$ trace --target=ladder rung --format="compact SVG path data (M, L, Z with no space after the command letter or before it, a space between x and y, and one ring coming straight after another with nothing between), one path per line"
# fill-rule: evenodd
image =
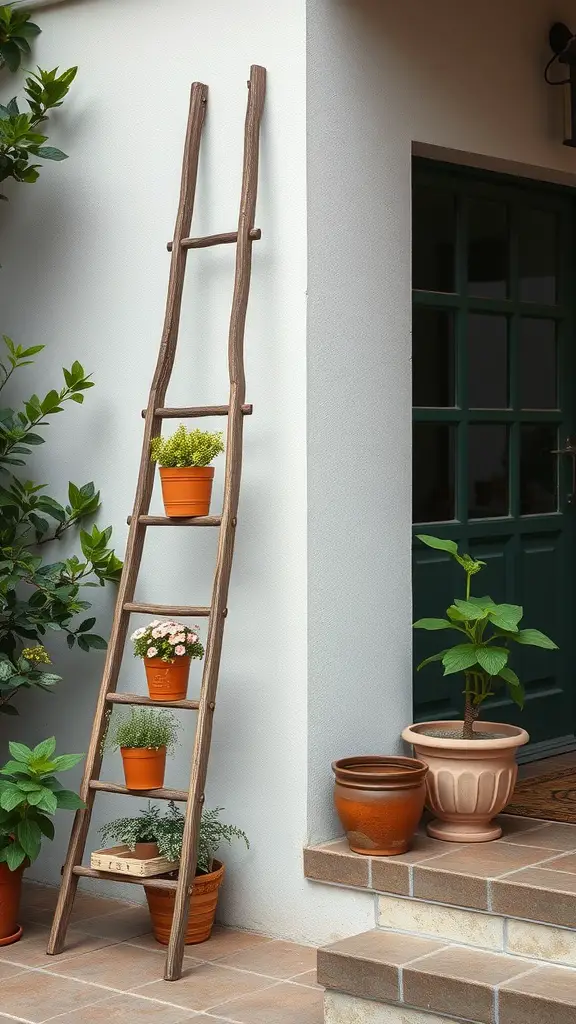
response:
M181 240L180 244L183 249L193 249L215 246L215 245L235 243L238 238L238 231L218 234L194 238L186 238ZM259 240L261 237L261 229L254 228L249 231L249 236L251 240ZM170 253L173 248L173 241L167 242L167 249Z
M167 419L174 418L198 418L214 416L227 416L229 411L229 405L220 405L218 406L190 407L160 408L154 409L154 415L159 418ZM241 408L242 415L252 415L253 409L252 404L244 404ZM145 418L147 410L143 409L141 413L142 417Z
M72 868L73 874L82 877L98 878L108 881L114 881L132 884L139 884L145 887L155 887L174 891L177 887L177 880L157 877L142 878L126 874L122 874L96 870L82 865L77 865Z
M163 615L173 615L187 617L208 617L211 611L210 607L200 607L178 606L128 602L123 605L123 610L132 613L141 613Z
M189 793L183 790L162 788L147 790L131 790L124 786L106 782L99 780L90 780L89 787L93 790L133 796L142 796L154 799L160 799L187 802Z
M138 520L141 525L148 526L200 526L211 527L220 526L222 520L221 516L178 517L174 518L158 516L141 515ZM127 522L129 526L131 522L132 516L127 516Z
M152 700L148 697L127 693L120 693L112 692L107 694L106 699L109 703L125 705L156 706L167 707L177 709L198 710L200 705L198 701L186 700L172 701Z

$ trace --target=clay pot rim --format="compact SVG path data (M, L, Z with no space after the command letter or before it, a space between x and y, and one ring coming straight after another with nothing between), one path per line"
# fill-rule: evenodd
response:
M215 467L211 465L206 466L194 466L172 467L159 467L161 475L170 476L172 475L177 476L184 472L190 473L190 471L194 471L194 473L203 477L209 477L214 476L215 471Z
M161 664L165 666L172 666L176 663L183 664L186 660L191 661L193 656L189 655L174 655L174 659L166 660L160 657L152 657L142 656L141 660L146 663L151 664Z
M337 780L342 783L351 783L360 786L365 783L385 789L394 784L401 783L409 785L418 785L423 781L429 770L429 766L419 759L401 756L371 755L345 757L332 762L332 768ZM378 767L391 767L397 770L383 773L377 770L369 770Z
M139 751L143 753L152 751L156 753L167 749L166 745L156 746L158 747L122 746L119 748L122 754L123 755L129 752Z
M437 730L452 729L464 724L462 720L451 720L416 723L405 728L402 733L402 738L412 746L432 749L455 750L464 753L476 751L499 750L506 750L522 746L528 742L530 737L527 731L522 728L504 723L484 722L475 722L474 727L475 732L502 732L506 735L499 738L479 739L472 740L432 736L426 730L433 729Z
M196 874L194 877L194 883L199 881L216 880L219 876L221 879L225 872L225 864L214 858L213 865L219 865L213 871L207 874ZM167 890L161 889L153 891L162 893L164 895ZM175 894L168 889L168 895L172 896ZM154 889L153 885L147 885L146 890L151 888Z
M21 925L17 925L15 931L11 935L0 938L0 947L6 946L15 943L21 939L23 932L23 928Z

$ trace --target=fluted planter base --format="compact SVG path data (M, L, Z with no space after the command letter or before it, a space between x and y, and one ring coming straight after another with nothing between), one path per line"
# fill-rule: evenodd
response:
M404 740L413 745L417 757L430 766L426 781L426 805L436 817L427 827L429 836L446 841L462 843L485 842L499 838L503 832L493 820L504 808L511 798L517 778L516 750L529 741L528 733L521 728L501 723L477 722L474 727L475 734L497 734L497 738L467 740L431 735L430 732L442 732L462 728L463 722L447 721L415 724L405 729L402 734Z

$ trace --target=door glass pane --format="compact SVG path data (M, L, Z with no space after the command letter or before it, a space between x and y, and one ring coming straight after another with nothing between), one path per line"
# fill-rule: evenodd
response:
M483 200L471 200L468 209L468 289L471 296L498 299L506 298L508 294L509 247L507 210L505 204Z
M520 301L555 304L556 300L556 275L557 269L556 260L557 242L556 238L557 222L555 213L534 209L524 209L520 212L518 228L519 290Z
M455 515L454 506L454 493L455 471L454 467L455 429L447 424L425 423L415 423L413 433L413 521L417 523L444 521L453 519Z
M520 465L520 510L522 515L556 512L557 508L557 484L558 456L551 453L558 447L557 427L550 424L523 424L521 428Z
M468 408L499 409L508 408L508 345L507 340L508 322L506 317L480 314L471 314L468 319Z
M456 220L455 199L452 194L437 189L416 184L413 193L413 223L412 234L413 256L413 289L441 292L453 292L455 276L455 252Z
M469 513L469 517L474 519L490 517L505 516L509 515L509 489L508 478L509 446L508 427L502 424L471 424L468 433Z
M419 407L451 407L455 405L455 359L454 336L454 316L451 312L428 307L416 306L413 311L413 405Z
M521 318L519 333L519 380L520 408L525 409L552 409L558 406L557 385L558 372L557 365L556 323L552 320L529 318Z

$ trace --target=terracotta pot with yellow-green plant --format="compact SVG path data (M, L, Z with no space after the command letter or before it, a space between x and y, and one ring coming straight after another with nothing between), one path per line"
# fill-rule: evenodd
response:
M170 711L158 708L133 707L128 711L116 711L110 715L106 732L102 745L102 751L111 750L120 750L123 763L126 787L133 791L158 789L164 786L167 753L174 751L179 727L179 723Z
M189 430L182 424L171 437L165 438L158 436L151 440L151 459L159 464L164 505L167 517L173 518L207 516L209 514L214 473L214 469L210 464L224 449L222 432L211 433L197 429Z
M403 730L402 737L414 747L417 757L429 765L427 779L427 804L437 818L428 825L428 833L436 838L457 842L482 842L498 838L503 830L493 820L505 807L513 792L517 776L516 751L530 739L526 730L510 724L478 721L482 705L502 686L506 686L512 700L522 709L524 701L524 689L518 676L509 664L512 646L517 644L552 650L557 648L555 643L538 629L520 628L523 607L506 603L497 604L489 596L477 597L471 595L471 579L484 568L485 562L460 553L456 542L420 534L418 539L427 546L450 556L463 568L465 576L465 596L449 605L445 618L423 618L414 623L414 628L430 631L451 631L459 634L458 642L424 659L417 669L436 662L442 662L444 676L461 673L464 678L464 719L460 721L434 721L415 724Z

